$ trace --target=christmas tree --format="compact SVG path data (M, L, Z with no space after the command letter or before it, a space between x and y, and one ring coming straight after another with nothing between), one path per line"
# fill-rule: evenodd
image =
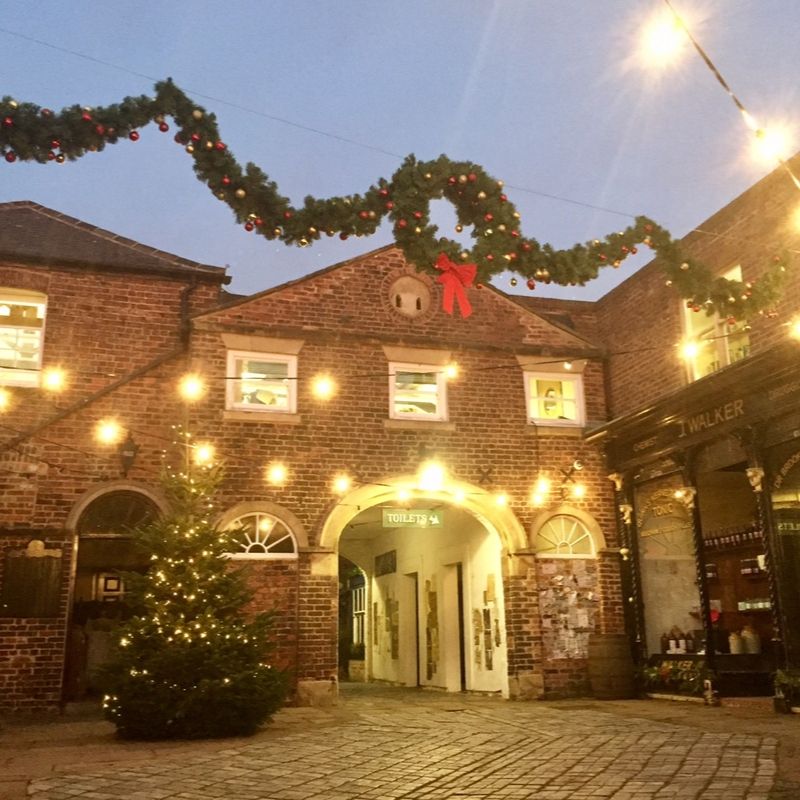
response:
M103 704L107 718L115 724L120 736L137 739L204 738L252 734L283 704L286 688L285 675L264 661L269 651L270 614L247 614L248 590L241 574L224 555L234 549L235 532L220 530L214 524L213 495L221 477L214 469L195 469L193 473L167 474L163 485L170 502L171 512L136 531L137 541L150 555L150 567L145 575L129 576L130 588L127 598L135 614L121 626L115 655L105 670L106 692Z

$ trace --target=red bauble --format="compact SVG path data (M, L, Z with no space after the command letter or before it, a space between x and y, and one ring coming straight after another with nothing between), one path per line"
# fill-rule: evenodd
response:
M348 239L348 234L344 232L341 232L339 235L340 240L344 241Z
M398 228L402 228L400 229L406 228L408 224L407 220L403 219L399 219L396 224Z
M484 217L485 221L490 222L494 219L493 214L489 213L486 213Z
M607 256L605 254L601 254L597 257L602 261L606 261L607 260Z
M164 133L168 131L169 131L169 125L165 122L161 122L158 127L160 132Z
M216 150L221 151L226 149L226 145L221 141L217 141L214 146Z
M634 255L638 253L638 249L634 246L630 248L630 252Z
M16 155L13 151L6 152L5 159L8 163L12 163L16 160L17 156Z
M653 225L651 224L646 224L644 227L645 232L650 233L653 231Z
M230 185L231 181L230 177L226 175L225 177L224 175L221 181L224 186L226 186Z
M368 219L369 215L368 211L363 210L359 212L359 217L362 219Z
M378 191L379 196L383 197L387 197L389 195L389 191L387 189L383 188Z
M14 125L14 121L12 117L8 116L4 118L3 122L3 126L6 127L11 127Z
M253 222L247 221L244 225L245 230L249 232L253 231L255 226L254 226Z
M387 201L385 205L385 208L388 210L392 210L394 207L394 203L391 201Z
M534 279L533 280L532 278L527 280L527 286L529 290L535 290L535 286L536 286Z
M129 133L129 139L134 142L139 140L140 136L139 132L134 130Z
M467 177L469 182L475 182L477 179L477 175L474 173L469 173Z
M729 326L734 326L738 323L737 322L736 318L732 316L729 316L726 321Z
M53 139L50 144L52 149L58 149L62 146L61 145L60 141L56 139Z
M53 111L47 108L43 108L40 112L41 116L45 118L49 118L53 115Z
M257 216L254 220L254 224L258 227L262 227L264 223L263 224L263 219Z
M47 157L48 160L52 160L56 158L56 154L52 150L48 152Z
M87 112L86 112L82 114L81 119L86 122L90 122L93 120L92 119L91 115Z
M514 230L512 230L510 234L513 238L518 238L520 235L518 231Z
M499 200L502 202L506 202L507 200L507 196L504 194L500 194L499 196Z
M525 252L529 252L531 249L531 245L527 242L523 242L521 246L522 250Z
M284 219L290 219L292 216L292 212L287 210L283 214Z
M621 248L621 252L625 254L626 254L629 252L629 248L627 246L623 245Z
M423 213L419 211L417 211L413 213L414 218L418 220L422 219L423 215Z
M448 178L448 184L451 185L455 185L457 182L457 178L453 176L452 176Z
M491 262L492 261L495 259L491 253L486 256L486 260Z
M106 130L104 126L100 124L98 124L95 128L95 132L100 136L104 136L106 132Z
M200 142L201 138L201 136L200 135L196 133L192 133L190 139L191 137L192 142L196 143Z

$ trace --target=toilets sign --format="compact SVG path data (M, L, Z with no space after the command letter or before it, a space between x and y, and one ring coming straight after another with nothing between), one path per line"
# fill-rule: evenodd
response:
M439 528L443 526L443 514L442 510L418 509L397 509L383 508L382 513L382 528Z

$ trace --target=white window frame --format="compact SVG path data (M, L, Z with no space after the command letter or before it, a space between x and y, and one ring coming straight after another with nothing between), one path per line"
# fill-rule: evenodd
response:
M389 366L389 415L391 419L439 421L447 421L448 417L447 390L447 380L444 367L437 365L413 363L391 362ZM412 412L404 413L396 411L395 403L398 391L396 376L398 372L425 373L433 374L436 379L436 414L416 413Z
M589 525L577 516L566 511L553 514L539 524L534 537L534 550L537 558L550 559L595 559L597 555L597 542ZM559 524L564 537L563 544L569 548L569 552L554 552L540 549L540 541L545 539L541 532L553 524ZM590 543L590 553L573 552L573 546L587 539ZM549 543L554 543L554 539L547 539ZM560 547L562 543L560 540L556 545Z
M528 424L539 426L564 427L577 428L585 426L585 406L582 374L576 373L545 371L529 371L524 371L526 412ZM575 396L574 401L576 409L576 420L535 416L532 412L532 403L540 398L533 392L533 382L538 380L554 382L569 383L575 387Z
M230 410L250 412L257 414L295 414L297 409L297 356L293 355L269 353L256 351L228 350L227 354L226 409ZM249 360L272 363L283 364L287 365L287 376L286 380L287 394L287 408L279 408L264 404L236 402L237 390L242 380L236 373L236 363L243 360Z
M238 543L242 546L241 550L225 553L226 557L235 560L298 560L298 544L297 539L287 523L274 514L264 511L252 511L241 514L225 526L226 531L234 530L241 525L241 520L250 517L255 517L256 538L252 540L239 538ZM267 550L259 549L260 541L258 532L261 528L261 522L262 518L269 518L273 523L267 534L271 534L275 526L279 526L283 529L284 533L279 542L289 538L293 548L292 552L271 552Z
M47 310L47 295L40 292L16 289L9 287L1 287L0 292L0 306L16 304L34 306L40 310L41 325L35 328L27 328L23 325L4 325L4 315L0 315L0 337L5 338L3 329L7 330L9 338L12 331L34 330L38 332L38 349L35 366L27 367L0 367L0 385L26 387L38 387L40 383L41 368Z
M716 357L712 362L712 369L701 372L698 358L686 360L686 379L691 383L725 368L749 355L750 341L745 328L745 323L739 320L735 326L729 326L717 311L708 316L704 308L696 312L682 302L683 315L682 319L685 339L696 341L700 347L711 349ZM733 337L741 338L745 350L738 358L732 358L729 344ZM737 265L723 273L722 278L743 282L741 266ZM698 318L705 323L703 333L706 338L698 337L696 331Z

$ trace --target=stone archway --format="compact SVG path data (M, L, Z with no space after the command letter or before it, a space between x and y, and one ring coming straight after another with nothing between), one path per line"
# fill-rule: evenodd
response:
M329 515L321 531L320 544L325 552L335 552L360 566L367 574L367 673L374 679L405 685L438 687L452 691L466 690L509 694L507 638L506 633L505 580L513 554L527 548L527 535L513 513L482 488L451 480L445 489L421 489L413 476L400 476L356 489L345 496Z

